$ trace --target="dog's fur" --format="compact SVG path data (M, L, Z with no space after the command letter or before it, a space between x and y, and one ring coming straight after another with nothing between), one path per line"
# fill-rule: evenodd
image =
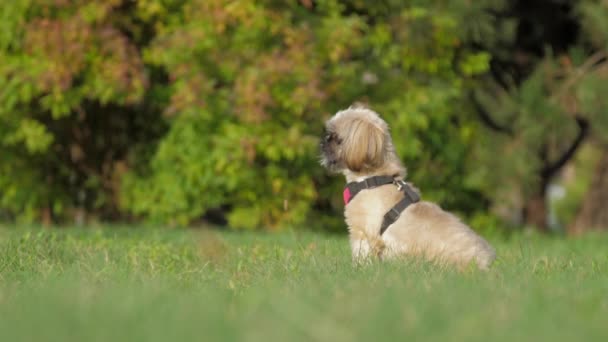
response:
M437 205L429 202L421 201L408 206L397 220L380 236L380 228L384 214L402 198L403 194L395 185L389 184L375 188L363 190L345 206L345 218L348 226L353 257L356 262L368 261L373 257L385 259L403 256L419 256L442 263L447 263L463 267L473 262L481 269L488 269L495 259L495 251L489 244L455 216L443 210ZM321 163L332 172L344 174L347 182L360 181L371 176L388 175L400 180L405 180L406 170L401 163L395 151L387 123L374 111L357 105L338 112L326 122L326 134L321 143L322 157Z

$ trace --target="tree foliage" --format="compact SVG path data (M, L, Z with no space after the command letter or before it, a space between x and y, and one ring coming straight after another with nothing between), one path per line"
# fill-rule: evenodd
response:
M70 220L83 214L104 219L146 219L183 225L217 213L233 227L278 229L287 225L322 224L324 217L335 217L342 206L339 193L344 180L329 176L318 164L317 144L325 118L356 101L369 103L390 122L397 149L410 171L410 178L424 190L424 196L454 210L471 214L487 205L475 182L468 179L471 149L476 140L476 125L466 104L475 76L487 71L490 55L471 48L466 41L490 29L484 2L402 1L363 2L357 1L230 1L222 0L62 1L23 0L1 3L0 66L0 127L2 151L0 158L0 209L19 219Z
M525 222L543 229L547 229L547 193L549 185L556 180L565 165L569 163L583 144L592 140L604 140L607 117L606 113L607 69L606 21L608 10L606 3L601 1L579 1L575 2L549 1L541 5L533 2L515 1L493 15L502 24L512 23L515 27L514 33L496 31L501 38L490 42L480 42L481 46L492 54L491 69L486 87L477 91L473 98L482 122L488 128L482 138L484 142L478 151L483 166L479 171L485 173L477 179L484 179L492 197L513 200L509 205L522 208Z
M0 45L0 126L2 153L0 159L0 207L14 217L27 220L40 219L47 221L69 216L76 210L111 215L118 211L113 195L120 186L121 178L130 154L149 149L154 138L160 136L164 124L160 119L162 92L155 94L157 77L144 63L141 50L146 44L147 32L154 23L140 16L141 12L135 3L124 1L31 1L1 2L0 11L4 16Z

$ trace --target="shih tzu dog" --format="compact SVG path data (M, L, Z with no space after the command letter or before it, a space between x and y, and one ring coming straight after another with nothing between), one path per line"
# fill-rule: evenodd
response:
M344 193L346 223L348 227L353 258L357 263L376 257L383 260L398 257L419 256L436 262L450 264L462 267L472 263L481 269L489 269L495 258L495 251L490 244L455 216L443 210L436 204L420 200L420 192L410 184L405 182L406 170L400 161L395 151L387 123L375 112L365 107L354 106L337 113L326 122L326 134L321 143L322 165L332 172L341 173L345 176L347 183Z

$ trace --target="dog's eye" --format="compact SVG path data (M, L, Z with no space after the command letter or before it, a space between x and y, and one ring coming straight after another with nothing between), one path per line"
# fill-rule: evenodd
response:
M325 142L327 143L334 142L339 145L342 141L335 133L331 133L325 136Z

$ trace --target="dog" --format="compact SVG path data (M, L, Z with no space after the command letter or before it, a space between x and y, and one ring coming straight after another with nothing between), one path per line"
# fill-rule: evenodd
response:
M473 263L480 269L488 270L497 256L492 246L457 217L433 203L420 200L420 191L411 184L405 182L406 171L395 151L388 125L378 114L369 108L357 105L338 112L325 123L325 134L320 144L322 165L332 173L342 173L348 182L344 195L345 205L345 220L348 228L353 260L357 263L367 262L374 258L385 260L401 257L421 257L430 261L463 268Z

